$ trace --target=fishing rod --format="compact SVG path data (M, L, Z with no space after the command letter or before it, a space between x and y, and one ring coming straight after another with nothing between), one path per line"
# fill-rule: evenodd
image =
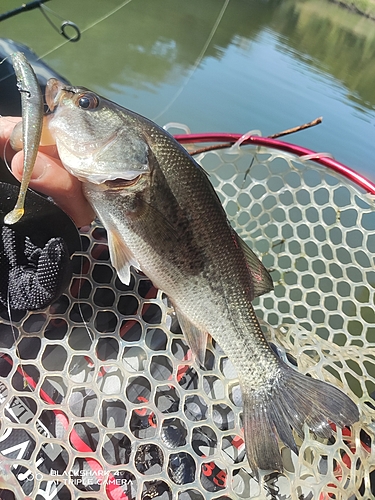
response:
M20 13L32 10L36 8L40 8L42 4L51 0L35 0L33 1L28 3L2 14L0 14L0 21L2 21L14 16Z
M28 3L20 5L21 6L4 13L0 15L0 21L8 19L23 12L29 11L34 9L39 8L42 13L51 26L61 35L69 41L73 42L77 42L81 37L81 32L78 26L74 22L67 20L65 20L55 12L44 5L48 0L34 0ZM60 27L56 26L56 25L50 18L47 14L46 10L57 17L62 21ZM70 36L67 32L67 28L73 29L75 35Z

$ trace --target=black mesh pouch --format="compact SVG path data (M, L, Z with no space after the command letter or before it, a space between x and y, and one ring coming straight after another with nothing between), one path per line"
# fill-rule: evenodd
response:
M71 275L71 269L69 253L63 238L59 237L49 239L42 249L32 243L29 237L18 234L12 227L3 226L1 230L0 245L0 302L3 306L18 310L21 309L32 310L44 308L59 297L69 283Z
M58 298L69 284L72 276L71 255L81 247L79 233L74 224L68 216L50 200L28 189L25 205L25 213L18 223L8 226L3 223L3 218L14 206L18 193L18 187L1 181L0 183L0 309L23 310L35 310L45 308Z

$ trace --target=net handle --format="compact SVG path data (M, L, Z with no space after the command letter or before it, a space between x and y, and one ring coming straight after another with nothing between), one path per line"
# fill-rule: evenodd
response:
M312 155L316 155L316 158L311 158L311 160L339 173L349 179L369 193L375 195L375 184L345 165L332 158L324 156L319 157L319 154L309 149L286 142L264 137L252 135L243 141L242 145L251 144L282 150L299 156ZM210 143L221 142L236 143L242 136L242 134L230 133L202 133L198 134L183 134L175 135L174 138L182 144L191 143Z

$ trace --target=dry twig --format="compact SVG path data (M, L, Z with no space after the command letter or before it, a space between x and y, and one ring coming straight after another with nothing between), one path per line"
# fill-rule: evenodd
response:
M266 137L273 139L294 133L317 125L321 123L323 119L321 116L312 121L281 132L268 136ZM231 146L233 144L228 142L229 143L221 143L200 148L190 152L191 156L205 152L226 148Z
M287 135L293 133L312 127L321 123L323 119L322 117L319 117L314 120L310 122L281 132L268 136L268 138L272 138L272 139Z

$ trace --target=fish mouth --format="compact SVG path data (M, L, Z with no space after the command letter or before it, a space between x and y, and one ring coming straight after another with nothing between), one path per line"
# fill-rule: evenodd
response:
M77 88L67 85L55 78L50 78L47 82L45 92L45 99L51 114L50 112L48 123L51 124L58 111L59 106L67 94L72 98L77 92ZM64 131L60 132L60 142L64 144L64 148L72 154L80 157L81 158L87 158L94 157L98 149L102 151L118 139L119 130L115 130L109 137L103 139L99 145L93 144L91 140L85 142L81 140L79 149L76 145L71 147L64 134Z
M46 102L51 112L53 112L56 107L59 103L64 93L68 91L68 93L70 88L56 78L52 78L47 81L45 95Z

